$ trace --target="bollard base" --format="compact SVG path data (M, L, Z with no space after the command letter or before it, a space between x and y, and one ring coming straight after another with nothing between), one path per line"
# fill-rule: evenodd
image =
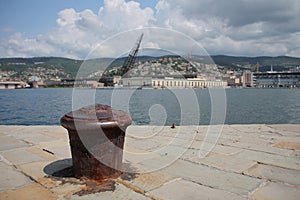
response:
M121 175L122 162L123 150L124 139L125 133L119 133L120 131L117 132L118 138L109 138L104 141L99 142L97 138L92 139L92 135L96 136L100 134L94 131L90 131L85 135L89 135L88 141L85 141L87 138L79 137L77 131L69 130L69 134L71 150L72 157L73 169L74 177L79 178L86 178L96 180L102 180L110 178L116 178ZM117 130L112 130L116 133ZM82 141L84 141L85 145Z
M132 121L129 115L122 111L113 109L109 106L105 105L97 104L84 107L66 114L61 119L61 125L68 130L71 151L72 155L73 170L75 178L86 178L96 180L102 180L115 178L121 175L124 141L126 128L130 125Z

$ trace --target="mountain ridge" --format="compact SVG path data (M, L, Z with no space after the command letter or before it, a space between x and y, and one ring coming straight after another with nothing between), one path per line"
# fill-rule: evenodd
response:
M105 70L109 66L113 67L122 65L126 57L118 58L99 58L84 60L67 58L63 57L43 57L21 58L0 58L0 70L5 71L13 70L19 72L29 68L40 67L54 69L59 69L64 71L74 77L79 69L83 64L88 66L87 73L94 70ZM264 71L271 68L269 66L273 66L275 70L287 70L296 67L300 67L300 58L296 57L286 56L259 56L255 57L239 56L214 55L210 56L217 66L218 65L224 66L229 69L235 70L242 69L247 70L245 69L253 70L253 65L259 63L261 71ZM169 57L167 54L163 56L156 57L152 56L138 56L135 62L142 61L148 61L157 59L165 57ZM175 55L169 55L173 57Z

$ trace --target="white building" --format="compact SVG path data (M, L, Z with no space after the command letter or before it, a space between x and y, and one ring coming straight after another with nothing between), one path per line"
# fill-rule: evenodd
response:
M122 78L119 83L120 83L121 86L126 87L130 87L134 88L139 87L151 87L152 82L151 84L152 78L150 77L133 77L129 78Z
M168 77L162 78L140 77L134 77L130 78L123 78L120 82L120 84L124 87L142 87L163 88L208 88L223 87L227 87L227 81L217 80L206 80L202 78L178 78Z

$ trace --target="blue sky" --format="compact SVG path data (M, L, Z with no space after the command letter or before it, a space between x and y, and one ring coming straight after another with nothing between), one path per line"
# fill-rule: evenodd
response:
M10 34L12 32L22 32L31 37L37 34L44 33L49 30L56 25L57 13L61 10L72 7L79 10L90 8L97 12L97 8L101 5L102 2L95 0L84 1L84 0L79 1L61 0L1 0L0 13L1 19L0 24L1 30L1 36ZM91 5L94 4L94 7Z
M285 55L300 57L300 0L254 0L250 1L236 0L140 0L133 1L126 0L0 0L0 57L62 56L77 58L83 58L98 43L115 34L136 28L149 27L158 27L178 31L197 41L211 54L220 54L252 56L268 55L272 56ZM160 41L155 44L159 45Z
M73 8L77 11L81 11L87 9L89 9L96 13L99 11L99 7L103 6L103 0L0 0L0 37L7 36L14 32L20 32L25 33L28 37L32 37L38 34L44 33L48 31L52 28L56 26L56 20L58 16L59 11L69 8ZM141 3L141 7L143 8L148 6L154 8L157 2L156 0L145 0L143 1L138 1Z

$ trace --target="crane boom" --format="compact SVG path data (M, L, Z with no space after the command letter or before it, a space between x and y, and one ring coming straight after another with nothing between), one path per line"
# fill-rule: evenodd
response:
M112 75L111 76L110 72L108 67L103 73L102 76L99 80L99 82L102 82L107 86L113 85L113 75L124 76L124 77L127 76L127 72L131 70L132 69L136 59L139 49L143 36L143 32L138 38L134 46L131 50L129 54L126 58L122 66L117 71L117 72Z
M143 32L139 37L136 43L135 44L135 45L131 50L128 56L124 62L122 68L121 66L120 75L122 76L126 75L127 72L131 69L132 69L136 59L143 36Z

